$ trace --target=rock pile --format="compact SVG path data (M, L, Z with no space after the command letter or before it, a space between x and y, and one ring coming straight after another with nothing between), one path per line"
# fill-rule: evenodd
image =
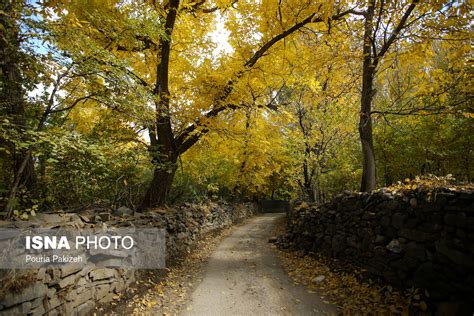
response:
M94 309L97 303L107 303L118 297L135 279L135 271L114 268L100 267L90 264L85 267L79 264L69 263L60 267L50 268L42 268L15 276L14 271L3 271L0 276L3 287L0 297L0 315L87 315ZM122 210L118 213L86 211L76 214L69 213L55 214L40 214L31 221L0 222L0 228L15 228L38 227L45 228L72 227L76 228L93 227L97 225L112 227L122 227L133 226L138 228L155 227L166 229L167 262L171 262L179 256L190 252L193 245L201 236L214 230L224 228L254 214L256 207L252 204L240 204L214 203L200 204L184 204L175 208L154 210L146 213L135 213ZM19 278L25 279L26 274L26 285L18 290L7 290L6 284L20 283ZM117 216L112 214L122 214Z
M367 269L369 273L401 288L416 287L427 289L433 301L471 301L474 296L474 192L470 190L457 190L453 188L440 188L434 191L422 189L408 190L394 190L384 189L370 194L346 192L338 196L329 203L320 206L310 205L304 202L295 205L290 215L287 234L279 237L278 245L283 248L293 248L308 252L320 253L349 262L362 268Z

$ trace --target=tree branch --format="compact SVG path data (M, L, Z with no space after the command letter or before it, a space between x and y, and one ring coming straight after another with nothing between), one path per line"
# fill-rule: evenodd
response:
M310 23L316 23L323 22L322 17L316 17L316 13L313 13L303 20L295 24L286 30L272 38L253 54L244 64L244 69L239 71L235 76L235 78L229 80L223 90L223 93L214 100L215 107L202 117L206 119L216 116L221 112L228 109L235 109L235 105L222 104L234 89L234 85L243 75L245 71L251 69L264 54L276 43L292 34L306 25ZM197 119L194 123L186 128L176 139L176 143L180 154L184 153L187 150L195 143L197 142L202 135L208 132L207 128L202 129L200 132L196 132L197 128L202 125L201 119ZM351 13L351 10L347 10L332 16L330 20L338 20Z
M385 42L377 56L378 59L384 56L403 28L404 28L407 21L412 12L416 6L418 4L419 0L414 0L407 9L396 27L392 33L387 41Z
M91 93L91 94L78 98L70 105L66 107L58 109L53 109L49 111L49 114L52 114L66 111L71 109L75 107L79 102L84 101L98 95L97 93Z

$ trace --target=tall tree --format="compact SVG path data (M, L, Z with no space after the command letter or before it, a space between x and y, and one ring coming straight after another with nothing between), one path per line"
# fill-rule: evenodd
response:
M25 93L23 86L25 83L21 69L25 57L20 48L21 43L20 30L20 25L23 12L25 5L24 1L8 0L1 0L0 5L0 65L1 69L0 78L0 92L1 106L0 113L9 120L12 128L15 129L22 139L18 139L17 143L25 139L27 136L25 132L28 128L27 121ZM33 158L29 149L16 146L15 143L4 144L10 148L13 154L13 162L12 167L13 181L10 187L10 196L14 197L18 188L22 186L26 188L31 194L35 194L36 188L36 176ZM14 202L11 198L8 203Z
M335 14L324 18L319 12L310 13L306 18L295 23L272 37L267 41L259 45L258 49L244 62L242 69L226 80L226 85L213 97L211 109L202 116L198 118L181 132L177 134L172 127L170 108L169 74L170 62L170 53L174 30L178 12L180 5L179 0L172 0L166 5L167 9L165 21L165 36L160 40L158 58L159 62L157 72L156 87L153 92L157 96L156 111L156 122L150 129L150 150L155 161L159 162L155 168L153 179L143 201L142 207L162 205L166 202L176 169L177 158L198 142L202 135L206 134L210 130L202 123L217 116L221 112L238 108L238 105L229 102L228 97L233 91L236 84L275 44L291 35L306 25L329 20L339 20L350 12L340 10ZM205 12L211 11L199 9L203 2L189 8L194 12L201 10Z
M162 205L166 202L177 167L176 163L179 157L198 142L200 138L211 130L212 124L224 112L235 110L242 106L242 99L245 92L239 89L239 82L251 75L258 62L283 40L310 24L339 20L348 15L350 10L344 10L344 3L314 4L291 1L282 5L275 1L260 3L241 1L223 1L213 8L207 1L192 2L181 0L163 1L142 1L109 5L104 8L65 3L68 8L67 12L57 9L58 14L68 23L62 39L70 39L71 27L77 31L88 32L88 36L96 39L95 44L113 56L102 61L109 67L120 67L128 71L128 80L136 86L144 87L143 92L148 94L143 98L144 104L154 104L154 119L147 123L150 142L149 151L154 163L153 177L142 204L143 208ZM212 57L212 45L208 39L216 14L226 14L232 11L238 12L226 20L234 27L238 38L234 45L234 58L223 57L217 59ZM74 58L83 58L89 52L89 47L77 47ZM241 23L246 19L256 19L260 16L265 17L258 23ZM274 12L280 12L280 17L268 16L268 7ZM122 16L122 23L110 23L111 18ZM242 38L241 34L246 30L249 36ZM94 11L104 11L100 18ZM95 58L102 59L101 55L95 54ZM140 24L147 25L140 30ZM61 45L67 50L69 45Z
M174 29L179 7L179 0L170 0L168 4L168 11L164 24L165 32L165 36L161 37L158 47L157 54L157 58L158 62L156 72L156 81L153 93L156 97L155 105L156 117L155 125L149 127L150 147L150 151L153 161L156 165L151 183L144 198L142 206L145 207L156 205L162 205L166 202L176 170L176 164L179 154L172 127L170 108L169 74L170 60L170 53Z
M396 18L401 8L398 2L391 2L383 0L369 0L365 11L360 13L364 18L362 85L360 107L359 132L362 149L363 165L363 171L360 191L367 192L375 189L376 183L376 165L373 138L372 121L372 104L375 93L374 87L374 83L377 73L377 68L381 60L399 37L402 30L406 27L409 18L419 1L415 0L407 6L403 13L396 23Z

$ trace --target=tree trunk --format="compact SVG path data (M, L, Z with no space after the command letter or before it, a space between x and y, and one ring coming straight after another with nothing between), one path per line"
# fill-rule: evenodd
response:
M140 207L142 209L152 207L165 205L169 194L177 167L177 162L179 155L176 148L171 126L171 122L168 116L164 116L157 120L156 127L156 132L150 132L150 155L155 166L154 171L153 178L149 186L144 199ZM165 100L169 100L164 96L161 97Z
M22 150L15 158L15 167L14 171L16 176L20 177L19 186L24 186L32 197L37 197L38 195L37 179L36 170L35 170L33 157L27 150ZM20 169L22 162L26 159L27 160L25 168L22 170Z
M361 192L369 192L376 188L376 173L375 154L374 150L371 113L373 96L374 96L373 83L376 65L373 62L372 56L373 56L371 39L373 36L373 29L372 25L373 21L375 2L368 6L366 16L364 34L364 43L363 52L364 56L363 65L362 88L359 128L359 133L362 147L363 167L363 172L361 182Z
M306 156L303 162L303 174L304 178L303 189L305 194L310 202L315 202L315 193L313 187L312 178L309 171L308 160L309 158ZM307 155L309 155L308 151L307 153L306 151Z
M248 160L248 144L250 140L250 135L249 135L251 119L251 111L247 109L246 114L245 132L243 147L243 160L240 166L237 181L232 191L236 196L240 195L241 198L244 194L245 188L242 187L242 183L243 183L246 175ZM273 197L273 192L272 195Z
M180 154L177 148L172 126L170 114L169 68L172 35L176 20L179 4L179 0L170 0L168 12L165 21L165 32L167 36L161 38L157 58L159 62L156 69L156 84L153 92L158 98L155 104L156 114L156 120L154 126L149 127L150 142L150 146L149 150L155 167L153 177L140 208L147 208L157 206L162 206L166 203L172 184L177 167L176 163Z
M0 3L0 9L5 13L0 15L0 25L4 26L0 34L0 50L1 80L0 87L2 103L1 113L8 116L10 118L14 128L17 129L21 136L27 128L27 121L26 117L23 85L23 80L20 70L20 59L19 28L16 20L21 13L22 2L3 0ZM14 152L12 157L13 161L13 186L10 192L17 192L17 187L24 186L34 196L37 192L37 182L33 158L29 149L23 149Z
M365 14L363 57L363 68L361 106L359 126L359 132L361 141L363 158L363 171L361 185L361 191L366 192L372 191L376 186L376 168L372 129L372 121L371 117L372 107L372 102L375 92L373 88L373 83L376 72L376 68L379 62L387 52L405 26L409 18L416 6L419 0L414 0L408 7L388 38L384 35L383 44L377 52L377 42L376 44L377 35L373 25L375 8L377 2L374 0L370 0ZM380 2L379 14L382 14L384 2ZM376 30L380 26L377 21Z
M361 185L361 192L369 192L375 189L376 183L376 172L375 155L373 143L372 130L372 124L370 115L362 109L361 112L359 126L359 131L362 149L363 161L363 171Z
M168 198L176 170L176 164L175 164L169 168L155 168L153 178L148 189L142 204L141 208L146 208L154 206L163 206L166 202Z

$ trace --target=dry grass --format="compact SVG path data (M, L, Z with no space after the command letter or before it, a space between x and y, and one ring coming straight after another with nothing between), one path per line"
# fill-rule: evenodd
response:
M0 297L4 297L8 293L19 293L30 285L36 281L37 270L7 270L6 274L2 276L0 281L2 285L0 289Z

